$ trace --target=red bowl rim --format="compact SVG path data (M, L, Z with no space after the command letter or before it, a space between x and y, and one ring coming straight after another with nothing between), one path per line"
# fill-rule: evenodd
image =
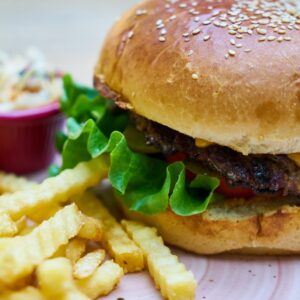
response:
M0 113L0 121L4 120L5 121L24 120L29 120L46 117L57 114L60 112L60 105L58 101L55 101L51 103L50 104L39 107L10 112Z

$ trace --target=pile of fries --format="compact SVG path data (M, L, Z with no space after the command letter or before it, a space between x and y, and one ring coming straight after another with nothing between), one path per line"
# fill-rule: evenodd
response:
M25 179L0 172L0 300L43 300L47 299L66 300L96 299L111 292L118 284L124 273L137 272L147 268L164 297L168 299L194 299L195 295L196 283L192 273L185 268L164 244L162 239L157 234L156 230L135 222L124 220L120 223L111 215L98 197L87 189L97 185L106 175L106 169L100 158L89 162L82 163L73 169L67 170L55 177L47 179L40 184L30 182Z

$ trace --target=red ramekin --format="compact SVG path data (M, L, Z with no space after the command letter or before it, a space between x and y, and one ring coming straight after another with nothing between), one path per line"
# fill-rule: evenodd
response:
M54 102L50 104L42 107L6 113L0 113L0 170L7 172L12 172L18 174L24 174L38 171L47 167L53 160L55 153L54 141L56 132L62 128L64 121L63 114L59 111L59 102Z

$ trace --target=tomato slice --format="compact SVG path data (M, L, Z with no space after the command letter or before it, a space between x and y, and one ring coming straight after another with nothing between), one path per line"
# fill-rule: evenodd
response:
M241 187L232 187L228 185L224 177L221 177L220 180L220 185L216 191L219 193L229 197L235 197L250 198L250 197L254 196L254 192L249 188Z
M166 157L166 159L169 164L180 161L183 161L187 159L187 155L185 153L181 152L177 152L173 154Z
M187 159L187 154L186 154L182 152L177 152L173 154L168 156L167 157L166 159L169 164L180 161L183 161ZM196 176L197 175L190 171L191 170L186 169L186 179L189 181L193 181L191 180L195 179Z
M220 177L220 185L216 191L216 192L229 197L236 197L249 198L254 196L254 192L249 188L241 187L232 187L228 185L224 177ZM187 159L187 155L183 152L177 152L175 153L166 157L166 159L169 164L179 161L183 161ZM197 175L187 169L186 170L186 177L188 181L192 181L196 176Z

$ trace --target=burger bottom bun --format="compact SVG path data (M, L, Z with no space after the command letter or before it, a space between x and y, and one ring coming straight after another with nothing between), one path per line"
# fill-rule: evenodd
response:
M300 253L300 206L300 202L295 198L280 197L282 198L254 198L250 200L240 199L228 199L214 202L205 213L188 217L184 217L178 216L169 210L167 212L151 216L129 211L119 199L119 202L127 218L143 222L151 226L156 227L166 243L173 245L198 254L217 254L225 252L264 255L279 255L296 254Z

